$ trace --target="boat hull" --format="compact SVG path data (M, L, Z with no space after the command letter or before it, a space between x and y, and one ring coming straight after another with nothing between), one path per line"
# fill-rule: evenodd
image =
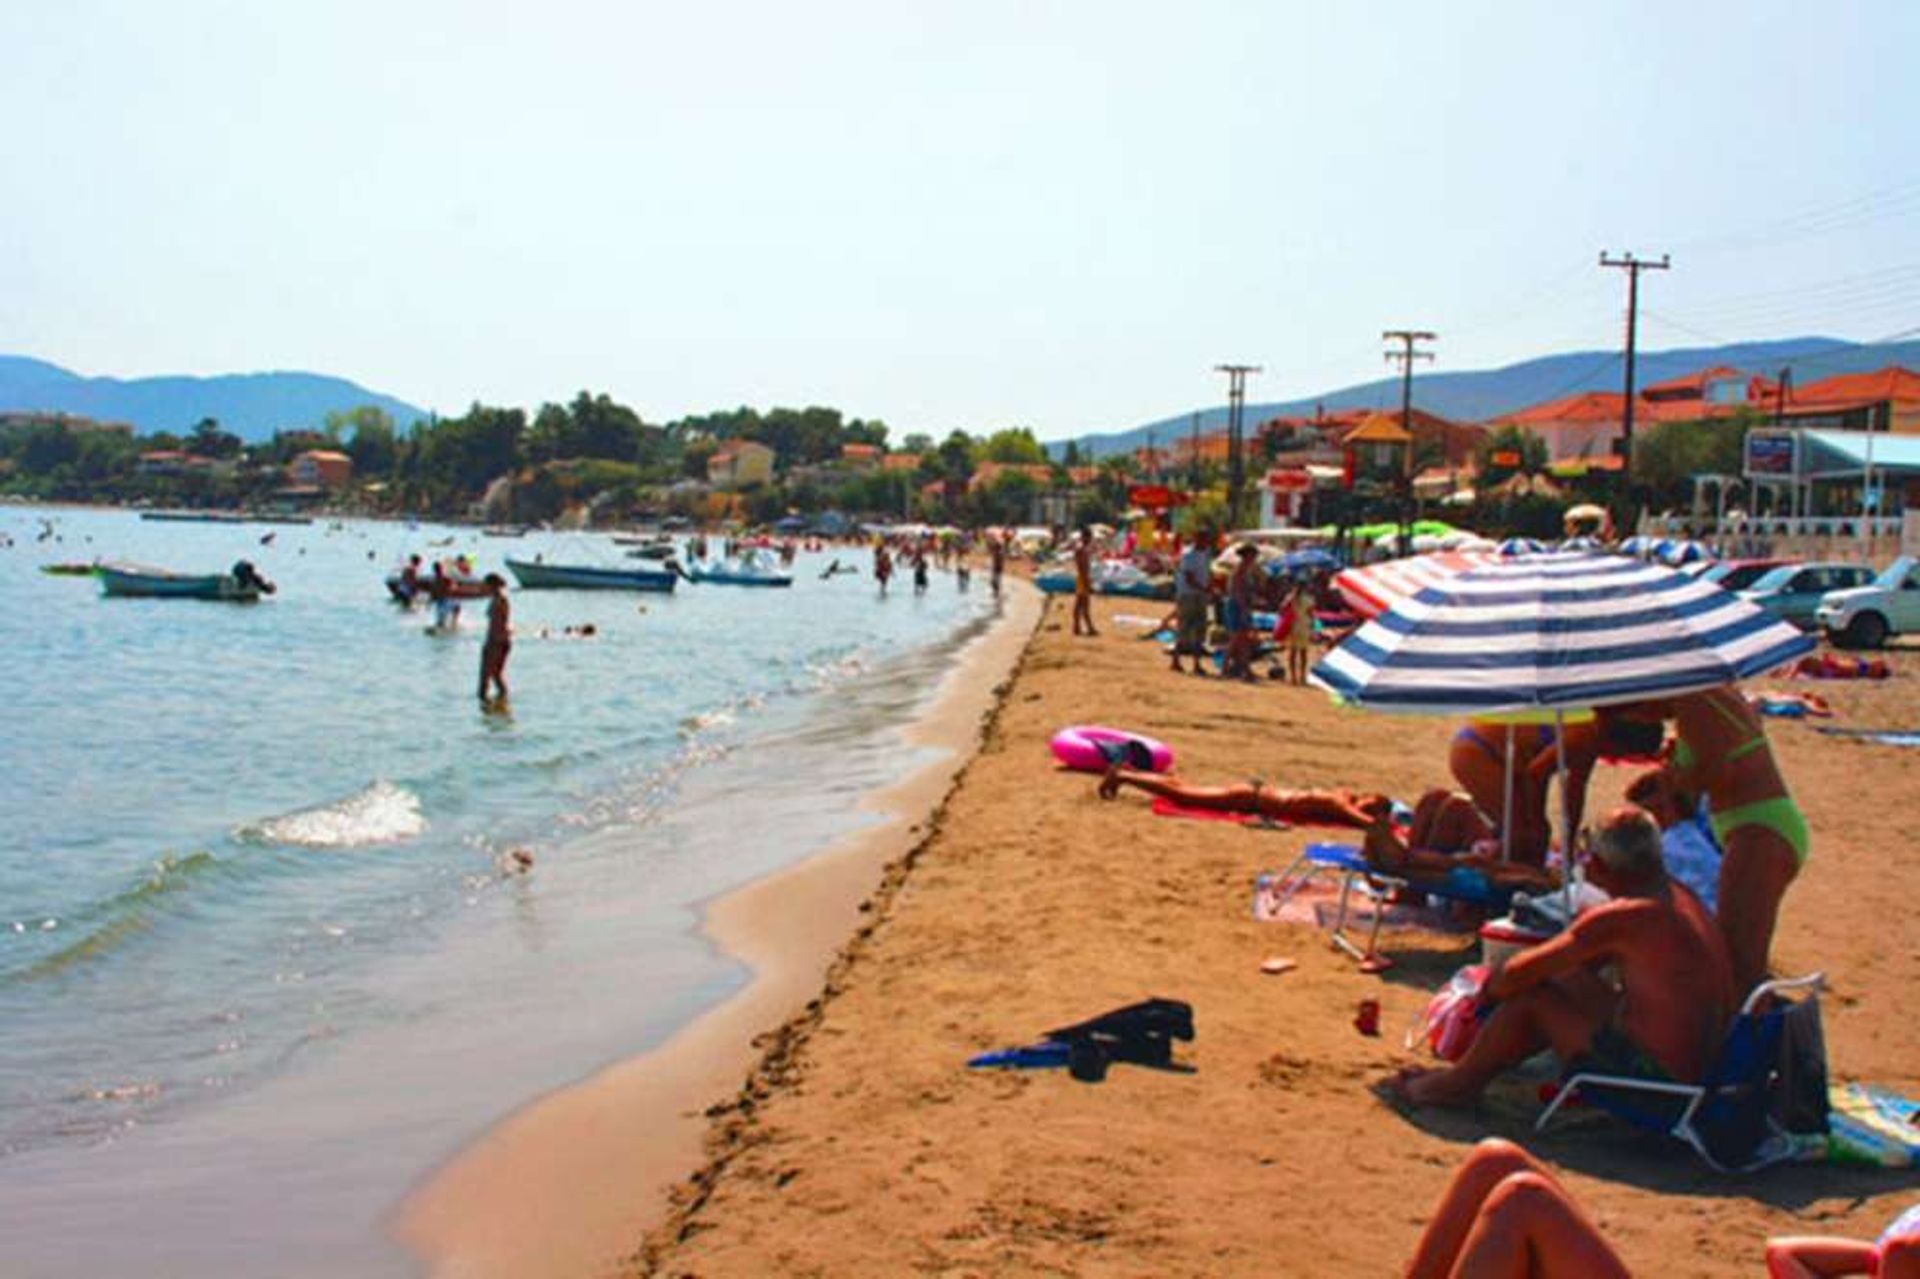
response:
M175 598L245 602L257 601L261 593L257 587L241 584L238 579L226 574L203 575L139 572L102 566L96 571L105 596L127 598Z
M523 589L607 589L665 593L673 590L677 578L673 572L642 569L616 569L536 563L507 558L506 564Z

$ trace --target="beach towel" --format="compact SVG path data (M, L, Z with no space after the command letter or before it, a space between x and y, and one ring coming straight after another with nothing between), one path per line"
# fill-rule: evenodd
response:
M1798 719L1807 718L1831 718L1834 712L1824 699L1812 694L1787 694L1770 691L1761 691L1747 694L1748 703L1761 715L1773 717Z
M1256 879L1252 907L1254 920L1265 923L1291 923L1331 930L1338 916L1339 880L1320 877L1294 887L1282 902L1284 883L1278 874L1264 873ZM1368 894L1355 893L1349 904L1347 925L1369 924L1377 913L1384 928L1418 928L1436 932L1459 933L1477 930L1477 922L1458 917L1443 906L1424 901L1380 901Z
M1920 1168L1920 1103L1886 1089L1859 1083L1832 1084L1829 1090L1829 1157L1833 1162L1864 1164L1892 1168Z
M1920 746L1920 731L1880 730L1869 730L1834 727L1820 727L1816 731L1830 736L1848 738L1880 744L1900 746Z

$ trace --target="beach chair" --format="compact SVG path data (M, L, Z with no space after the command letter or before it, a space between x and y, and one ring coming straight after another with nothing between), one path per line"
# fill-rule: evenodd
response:
M1382 873L1368 863L1357 846L1337 843L1309 843L1282 874L1274 910L1284 906L1312 878L1329 875L1339 877L1340 889L1330 943L1356 960L1365 971L1382 971L1393 963L1378 952L1377 943L1388 901L1397 891L1412 891L1503 912L1511 903L1512 891L1471 889L1456 880L1414 879ZM1373 903L1372 918L1364 949L1349 936L1348 928L1354 892L1358 891Z
M1827 1084L1817 996L1825 975L1816 973L1804 977L1766 982L1755 988L1731 1023L1720 1052L1698 1085L1576 1070L1564 1080L1559 1091L1537 1120L1535 1130L1543 1132L1565 1103L1577 1095L1627 1123L1676 1138L1694 1149L1709 1166L1720 1172L1749 1172L1796 1157L1799 1147L1795 1133L1824 1133ZM1803 996L1794 1002L1781 999L1789 993Z

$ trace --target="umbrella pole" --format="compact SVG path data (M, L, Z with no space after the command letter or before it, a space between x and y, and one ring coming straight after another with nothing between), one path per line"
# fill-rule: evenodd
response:
M1502 862L1509 861L1511 857L1511 833L1514 781L1514 726L1510 721L1506 727L1506 744L1503 807L1501 830Z
M1555 747L1563 816L1563 888L1567 922L1570 927L1573 917L1575 890L1575 881L1579 874L1579 866L1575 846L1576 833L1572 828L1572 805L1568 779L1564 713L1559 709L1555 709Z

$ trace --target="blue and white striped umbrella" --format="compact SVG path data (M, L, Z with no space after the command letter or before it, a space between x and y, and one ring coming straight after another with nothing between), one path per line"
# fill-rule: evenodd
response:
M1692 540L1662 541L1656 546L1654 554L1663 563L1676 567L1688 564L1711 561L1714 557L1710 548L1700 542Z
M1606 551L1606 545L1599 538L1589 535L1582 535L1564 539L1559 545L1557 549L1564 552L1578 552L1593 553Z
M1534 539L1523 537L1510 537L1497 544L1496 553L1505 557L1539 554L1548 551L1548 546Z
M1392 604L1313 667L1314 681L1352 704L1388 711L1475 714L1598 706L1704 690L1772 669L1813 649L1814 639L1741 598L1697 577L1619 557L1558 553L1483 564L1433 583Z
M1644 535L1636 535L1621 542L1616 549L1619 554L1645 559L1654 554L1661 543L1659 539Z

